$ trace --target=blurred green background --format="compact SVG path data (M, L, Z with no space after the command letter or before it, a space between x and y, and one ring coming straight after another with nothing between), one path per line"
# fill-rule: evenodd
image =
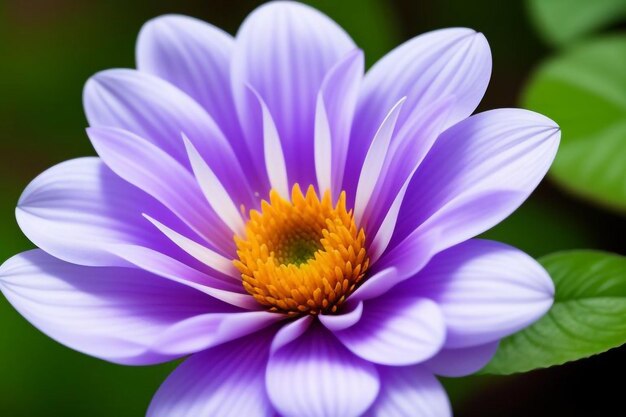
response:
M467 26L483 32L491 44L494 64L491 85L479 110L501 107L525 106L544 112L563 126L563 144L551 176L513 216L485 235L512 244L537 257L562 249L591 248L623 253L626 249L626 172L626 49L623 34L626 0L547 0L543 1L461 0L384 1L380 0L308 1L342 24L365 51L369 66L398 43L425 31L448 26ZM134 66L134 40L143 22L164 13L181 13L196 16L234 33L242 19L261 2L236 0L193 1L65 0L1 0L0 5L0 261L32 246L19 231L14 218L14 207L23 188L38 173L62 160L94 153L83 131L86 126L81 100L82 86L88 77L101 69ZM0 417L89 416L142 417L153 393L175 365L135 368L114 365L73 352L36 331L0 297ZM612 391L607 375L624 375L626 351L623 347L600 356L559 367L511 377L472 377L447 382L457 416L587 416L614 415L611 410L623 409L623 399ZM576 90L577 80L590 80L592 86L584 85Z

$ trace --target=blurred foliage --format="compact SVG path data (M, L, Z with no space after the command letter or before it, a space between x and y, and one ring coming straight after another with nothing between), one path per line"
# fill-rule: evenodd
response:
M555 45L563 45L576 40L595 30L619 21L626 16L626 1L622 0L527 0L529 10L537 29L546 41Z
M553 178L571 191L626 213L626 35L614 35L579 44L541 66L528 85L522 102L524 106L552 117L562 127L562 142L551 172Z
M481 373L491 374L508 374L556 365L598 354L626 343L626 257L597 251L571 251L552 254L539 260L550 274L555 284L556 290L555 302L549 313L531 326L503 340L494 358Z
M584 221L584 216L572 210L568 210L567 202L557 201L549 201L540 195L536 195L527 201L509 217L492 229L484 233L481 237L507 243L520 249L534 257L540 257L559 250L596 246L599 238L593 225Z
M360 47L366 48L366 66L370 66L386 53L397 45L401 39L397 19L392 8L388 7L388 3L378 0L343 1L327 0L310 0L305 2L332 17L339 25L343 27Z

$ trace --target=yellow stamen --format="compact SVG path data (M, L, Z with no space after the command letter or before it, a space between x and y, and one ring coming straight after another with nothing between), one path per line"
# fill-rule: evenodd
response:
M262 201L261 213L252 209L245 231L245 238L235 237L239 259L233 262L242 274L244 288L260 303L270 310L291 315L304 314L334 313L362 279L369 263L365 247L365 230L357 228L351 211L347 212L345 192L341 194L338 203L333 207L330 192L326 192L320 201L313 187L309 187L305 196L297 183L292 190L292 202L285 200L273 189L270 193L270 202Z

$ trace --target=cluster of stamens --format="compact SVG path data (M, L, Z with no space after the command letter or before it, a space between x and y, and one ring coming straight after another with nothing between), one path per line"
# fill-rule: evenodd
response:
M362 280L369 263L365 246L365 232L356 226L352 212L347 210L345 192L340 195L337 204L333 206L330 192L326 192L320 201L312 185L304 194L296 183L292 191L291 201L284 200L274 189L270 193L270 202L263 201L261 211L251 210L244 237L235 237L239 259L233 262L241 273L244 287L258 302L270 310L291 315L304 314L334 313Z

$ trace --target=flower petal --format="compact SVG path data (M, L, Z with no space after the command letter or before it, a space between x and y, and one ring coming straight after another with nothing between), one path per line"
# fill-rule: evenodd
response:
M401 128L413 113L423 111L440 98L452 94L456 96L457 100L444 127L450 126L469 116L476 108L485 93L491 72L491 56L488 44L483 35L470 29L461 28L439 30L423 34L410 40L396 48L384 57L366 73L353 127L350 151L350 161L346 172L358 172L374 134L387 112L401 97L406 96L407 100L397 126ZM353 189L356 183L354 176L348 176L344 189Z
M194 355L181 364L165 381L154 397L147 413L147 417L199 417L203 416L238 417L271 417L275 414L265 392L264 379L270 341L266 331Z
M519 250L500 243L475 239L458 245L439 254L417 275L394 289L392 293L400 295L408 293L416 294L433 299L442 309L448 331L445 347L450 348L469 347L489 343L516 332L540 318L552 305L554 294L554 286L547 272L533 259Z
M348 54L326 73L317 97L317 102L315 124L315 159L318 187L322 195L326 188L332 190L334 199L337 199L341 189L346 161L348 153L352 120L359 94L364 68L364 56L362 50L354 50ZM318 148L327 146L327 151L318 152Z
M375 366L353 355L345 348L321 325L317 324L309 328L307 332L292 342L275 351L270 357L267 369L266 384L269 396L274 406L280 414L286 417L323 417L330 416L355 417L361 415L374 401L379 389L379 381Z
M240 156L240 151L248 152L242 140L230 86L230 63L235 43L233 37L219 28L195 18L179 15L165 15L152 19L144 24L139 34L136 49L137 67L139 71L152 74L171 83L187 94L204 107L218 125Z
M235 202L231 198L228 192L214 172L202 157L184 133L183 132L182 136L191 166L197 182L208 203L213 209L219 218L229 227L230 231L240 235L244 230L244 222ZM232 233L230 236L232 241Z
M283 326L276 334L272 341L270 351L272 354L301 336L307 330L314 320L313 315L305 315Z
M200 236L226 253L235 253L230 231L222 223L216 214L202 198L202 192L198 184L188 170L158 147L130 132L115 128L98 127L86 130L94 147L106 165L122 178L152 196L175 214Z
M144 212L181 230L189 230L173 215L153 198L118 177L98 158L89 157L66 161L51 168L38 176L27 186L19 200L16 215L20 228L33 243L56 257L72 263L97 266L127 266L126 262L110 252L109 247L116 244L136 244L153 248L176 257L182 252L141 216Z
M500 341L496 341L487 344L475 346L467 348L453 349L443 349L434 357L424 363L425 367L437 375L448 377L460 377L472 374L480 370L492 359L496 352Z
M187 253L199 261L216 271L224 274L238 281L241 279L241 275L235 267L231 259L227 258L207 247L175 231L147 215L143 216L154 225L175 244Z
M396 231L391 246L433 231L440 231L440 236L433 250L438 252L472 237L490 228L508 216L527 198L547 172L557 150L560 134L558 127L552 120L531 111L516 109L499 109L475 115L449 129L441 135L413 177L402 206Z
M151 142L177 160L186 167L190 167L180 133L185 133L233 197L241 204L251 205L253 199L252 192L235 153L219 128L206 111L190 97L169 83L147 73L131 70L116 69L104 71L95 75L86 83L83 94L84 108L91 127L117 127L131 132Z
M355 195L354 210L355 221L361 225L364 212L375 188L378 179L381 173L393 133L395 129L398 116L407 97L403 97L391 109L381 124L372 141L367 153L361 169Z
M253 87L249 86L249 90L258 102L258 107L260 111L262 123L263 141L263 153L266 171L270 187L278 191L283 198L288 199L290 194L289 183L287 173L287 167L281 142L280 136L272 116L266 104L263 99Z
M276 123L286 161L290 183L316 184L314 160L314 123L317 94L328 71L349 52L355 49L355 45L346 33L330 19L311 7L293 2L272 2L258 8L247 17L237 34L232 64L232 81L234 98L252 155L263 155L260 120L257 114L255 101L246 90L248 84L262 97Z
M455 101L453 95L441 99L426 109L419 109L405 123L400 131L396 132L384 163L380 178L378 178L375 190L370 198L365 211L365 223L370 234L375 236L371 245L373 250L370 257L370 262L372 266L387 247L393 235L400 209L410 182L415 172L441 132Z
M222 278L208 275L161 253L142 246L120 244L110 248L111 252L135 266L164 278L187 285L226 303L248 310L257 310L261 307L248 293L244 294L242 285L226 277Z
M279 321L284 320L284 316L267 311L250 311L246 312L212 313L192 317L169 328L158 338L154 345L154 350L160 353L170 355L182 355L203 350L254 333Z
M381 391L377 400L365 416L370 417L404 417L408 416L431 417L452 417L452 412L450 404L444 389L433 375L418 367L380 367L379 371L381 376Z
M81 352L116 363L132 365L159 363L188 354L203 346L194 346L169 352L159 351L158 344L163 343L174 343L183 344L191 340L172 330L181 324L198 316L202 317L210 313L217 313L216 317L223 318L225 313L236 316L238 310L193 289L134 268L106 267L88 267L67 263L51 256L40 250L32 250L15 256L4 263L0 268L0 287L7 300L28 320L41 331L61 343ZM205 326L202 330L208 333L215 330L216 323L212 328ZM212 334L219 337L215 342L226 339L225 334ZM212 336L206 335L204 343Z
M332 190L333 175L332 170L333 145L328 114L322 96L318 95L316 104L315 119L314 150L315 166L318 189L320 195Z
M436 354L443 345L445 338L445 323L441 311L434 302L425 298L396 296L391 298L380 298L365 302L362 316L358 322L344 330L334 331L335 336L352 352L366 360L380 364L398 366L420 363Z
M348 302L347 311L342 311L341 314L319 315L318 317L321 323L328 329L333 332L335 332L349 328L359 322L363 313L363 302L359 301L352 306L350 306Z
M426 235L420 235L418 239L411 239L395 248L390 254L386 254L374 266L372 274L350 297L349 302L375 298L383 294L391 289L399 283L409 279L429 262L433 255L432 249L438 238L438 233L431 233Z

